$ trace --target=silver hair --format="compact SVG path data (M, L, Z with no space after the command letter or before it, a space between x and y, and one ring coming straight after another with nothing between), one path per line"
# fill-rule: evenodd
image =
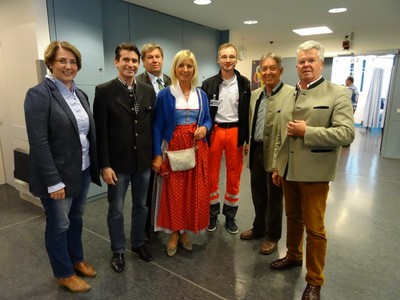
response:
M267 52L261 56L259 64L261 67L261 65L266 59L270 58L274 60L277 64L280 69L282 66L282 61L281 56L278 55L273 52L267 51L269 52Z
M316 49L318 54L319 59L322 61L324 60L324 48L321 43L320 43L316 41L310 40L303 43L297 47L297 54L302 51L308 51L306 50Z

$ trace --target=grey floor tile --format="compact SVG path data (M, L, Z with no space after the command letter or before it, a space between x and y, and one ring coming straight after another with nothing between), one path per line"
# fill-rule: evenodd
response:
M294 270L277 272L269 269L269 262L285 255L286 226L283 222L283 236L277 252L267 256L257 253L263 240L241 241L238 235L229 234L224 227L224 218L220 216L217 231L190 236L194 244L192 253L179 248L175 257L167 257L165 250L168 236L161 233L148 245L155 259L150 263L144 262L127 249L126 256L126 270L120 274L114 273L109 266L111 255L106 219L108 203L105 198L89 202L86 207L83 236L86 260L95 266L99 275L88 280L92 287L90 292L75 296L57 285L50 268L43 241L45 218L41 208L21 199L15 189L4 184L0 188L0 299L166 299L266 299L281 300L300 299L305 285L305 267ZM381 136L379 132L358 128L355 142L349 147L343 149L336 180L331 183L326 215L326 226L328 237L328 251L325 270L326 282L322 289L322 299L358 300L381 299L398 299L400 294L400 267L398 230L400 205L400 160L382 158L379 154ZM236 218L240 232L251 228L254 214L250 190L249 172L246 157L242 175L239 210ZM126 235L129 236L130 202L126 198ZM220 190L224 191L225 178L222 173Z

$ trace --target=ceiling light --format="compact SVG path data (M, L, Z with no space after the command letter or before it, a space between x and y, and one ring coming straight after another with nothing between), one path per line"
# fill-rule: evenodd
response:
M256 24L259 22L255 20L246 20L248 21L244 21L244 24L251 25Z
M328 12L331 13L341 13L347 11L347 8L332 8L331 10L330 8Z
M213 1L209 0L194 0L193 2L198 5L207 5L211 3Z
M334 32L326 26L322 26L322 27L303 28L291 30L301 36L311 35L326 34Z

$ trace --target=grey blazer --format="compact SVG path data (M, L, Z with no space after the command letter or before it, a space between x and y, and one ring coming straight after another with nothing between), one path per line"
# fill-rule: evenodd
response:
M355 138L355 129L351 99L351 90L322 79L306 90L299 91L283 102L280 117L280 128L278 132L275 147L273 167L277 169L280 176L285 177L288 181L319 182L333 181L335 178L342 145L349 145ZM298 119L306 121L307 125L304 137L291 137L287 135L287 122Z
M28 90L24 103L25 117L30 149L29 178L29 186L31 193L35 196L42 198L48 198L49 194L47 188L62 182L65 184L66 197L77 197L81 195L82 177L82 149L79 136L78 126L74 115L67 103L55 85L51 80L46 78L43 82ZM76 94L89 117L90 129L88 136L90 147L89 153L92 182L101 185L97 159L95 125L89 105L87 95L77 87Z
M265 115L264 132L264 137L263 141L264 145L264 169L268 172L272 172L272 163L274 154L276 137L278 129L278 125L281 108L283 102L291 98L295 90L296 89L292 86L282 83L282 86L278 87L279 89L275 94L268 98L266 105ZM252 91L251 96L249 112L249 130L250 136L249 140L250 150L250 154L252 154L251 148L251 144L253 137L250 135L253 131L253 121L256 107L256 103L259 98L262 97L262 93L265 89L265 87L262 87L254 91Z

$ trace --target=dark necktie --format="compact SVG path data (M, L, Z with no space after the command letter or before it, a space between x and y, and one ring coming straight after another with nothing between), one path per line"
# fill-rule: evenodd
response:
M164 87L162 83L162 82L161 78L157 78L157 80L156 80L158 84L159 91L161 91Z

